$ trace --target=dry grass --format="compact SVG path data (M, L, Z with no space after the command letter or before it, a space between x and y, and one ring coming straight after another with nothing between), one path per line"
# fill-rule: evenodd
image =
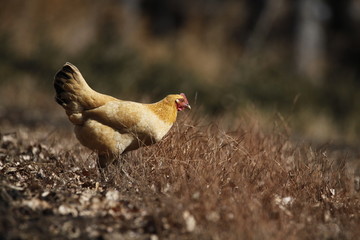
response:
M359 235L360 211L359 193L354 190L354 176L347 171L345 155L335 158L327 157L326 150L315 151L303 144L294 144L280 127L276 127L269 133L264 133L255 122L244 119L235 131L227 132L214 124L210 125L188 120L180 121L163 141L153 146L129 153L105 172L106 179L102 178L95 166L95 156L80 146L66 132L56 132L46 138L30 136L41 129L19 130L17 136L3 134L0 143L1 199L1 234L5 239L22 238L79 238L116 239L342 239L355 239ZM46 128L41 130L45 134L49 134Z

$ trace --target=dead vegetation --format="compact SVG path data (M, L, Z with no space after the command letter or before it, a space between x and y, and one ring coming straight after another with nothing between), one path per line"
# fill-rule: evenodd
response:
M156 145L132 152L106 170L104 180L95 166L95 155L80 146L64 132L49 134L51 128L33 129L20 128L14 132L6 132L1 127L0 154L1 187L0 198L0 232L4 239L73 239L78 238L99 239L354 239L359 235L360 211L359 193L354 190L354 174L347 170L346 155L339 156L335 159L327 156L326 149L314 150L304 144L294 144L280 127L276 127L269 133L265 133L253 122L244 120L237 130L228 132L215 125L186 120L176 125L165 139Z

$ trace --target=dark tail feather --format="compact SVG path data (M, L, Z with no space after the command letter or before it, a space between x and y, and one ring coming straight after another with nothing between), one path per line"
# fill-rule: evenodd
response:
M70 113L76 113L81 111L81 103L78 101L81 101L81 94L90 89L78 69L72 64L67 62L56 74L54 78L54 86L56 93L55 99L58 104L65 108L66 111Z

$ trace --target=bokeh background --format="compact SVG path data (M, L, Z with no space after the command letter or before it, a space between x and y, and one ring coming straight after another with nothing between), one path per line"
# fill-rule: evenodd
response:
M86 0L3 0L0 11L0 123L34 125L46 121L57 124L56 116L66 121L62 110L53 100L54 93L52 83L55 72L67 61L76 65L93 88L101 92L111 94L123 99L142 101L155 101L170 93L186 92L197 116L205 116L209 119L226 119L226 124L232 126L240 116L251 113L261 124L272 126L274 117L290 128L294 135L314 141L334 141L351 144L359 143L360 136L360 1L356 0L196 0L106 0L102 1Z

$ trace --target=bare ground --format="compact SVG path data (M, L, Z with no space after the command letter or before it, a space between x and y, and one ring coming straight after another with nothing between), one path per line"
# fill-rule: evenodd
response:
M315 150L306 144L293 142L281 127L275 124L272 131L266 132L259 128L255 119L241 119L240 127L232 131L226 131L214 124L206 124L189 118L181 120L164 140L158 144L129 153L101 174L97 168L95 155L78 144L71 131L71 127L55 117L46 119L46 114L27 119L31 114L16 112L11 114L3 109L0 124L0 239L215 239L357 239L360 233L359 226L360 220L359 178L354 168L356 161L350 164L348 154L341 152L334 154L325 147Z

